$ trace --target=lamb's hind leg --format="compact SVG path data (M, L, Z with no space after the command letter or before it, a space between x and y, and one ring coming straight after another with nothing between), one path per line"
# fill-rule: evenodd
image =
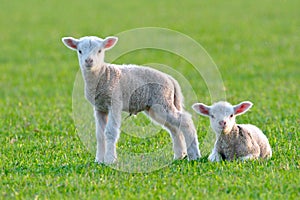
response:
M170 130L173 141L173 145L175 156L176 158L181 154L186 152L186 148L189 160L195 160L201 157L198 145L198 140L196 132L191 116L187 113L178 111L175 109L161 110L163 109L155 109L151 108L149 111L151 117ZM183 133L184 138L183 140L182 134ZM185 144L184 142L185 138Z
M104 130L106 126L107 122L107 113L102 112L95 109L94 111L95 115L96 131L97 146L95 162L99 163L103 163L104 161L105 147L105 143Z
M183 134L185 140L185 144L187 151L188 159L191 160L195 160L201 157L200 153L198 140L195 127L194 126L193 122L190 115L187 113L179 111L175 111L169 110L167 114L166 121L165 125L168 127L173 127L173 129L179 130L180 133Z
M179 129L173 126L168 123L166 123L166 119L167 115L164 109L163 109L159 106L153 106L152 108L147 111L145 111L146 114L155 121L160 124L170 133L172 140L173 143L174 159L181 159L185 158L187 154L186 147L183 134L179 131Z
M199 144L197 134L197 132L190 114L184 111L177 111L174 113L169 115L169 120L171 124L175 124L179 123L179 128L182 132L184 136L186 144L187 150L187 152L189 160L195 160L201 157L200 151L199 148Z

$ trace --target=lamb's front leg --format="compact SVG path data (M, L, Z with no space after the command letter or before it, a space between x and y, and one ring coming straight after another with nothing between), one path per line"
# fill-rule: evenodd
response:
M112 164L113 163L117 160L116 145L117 142L119 137L120 132L121 120L121 112L123 111L116 109L111 109L113 110L109 111L108 118L108 122L104 132L105 136L105 148L104 163L108 164Z
M209 161L213 162L217 162L221 161L221 156L217 151L216 144L217 146L217 141L216 141L213 149L211 153L208 158Z
M208 160L212 162L217 162L221 161L221 157L218 152L217 152L215 148L211 151L213 152L209 155Z
M107 113L99 111L95 109L94 112L95 115L96 131L97 146L95 162L99 163L103 163L104 162L105 146L105 141L104 130L106 126L107 122Z

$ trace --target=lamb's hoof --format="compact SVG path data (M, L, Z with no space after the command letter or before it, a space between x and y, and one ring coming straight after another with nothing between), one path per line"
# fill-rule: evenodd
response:
M197 159L201 158L201 154L199 153L195 153L197 154L189 154L188 157L189 162L190 161L195 160L199 160Z
M95 158L95 163L100 164L104 164L104 159Z
M197 160L197 159L201 158L201 154L199 150L200 149L188 149L188 159L189 161L193 160Z
M174 160L182 160L186 158L187 157L187 153L185 152L182 153L177 155L174 155Z
M219 162L221 160L218 154L214 153L213 153L209 155L208 160L211 162Z
M115 156L106 156L104 159L104 164L109 165L116 163L117 160Z

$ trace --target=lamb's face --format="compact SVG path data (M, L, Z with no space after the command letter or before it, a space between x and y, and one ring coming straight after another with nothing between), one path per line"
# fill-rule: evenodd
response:
M118 39L116 38L118 37L113 37L111 36L104 39L99 38L94 36L86 36L88 37L83 37L79 39L77 39L70 37L66 37L62 38L63 43L69 48L73 50L77 51L78 55L79 63L82 70L88 70L101 66L104 62L104 51L109 49L113 47L116 43Z
M243 114L251 108L253 104L249 101L245 101L240 103L240 104L233 106L229 103L227 102L221 101L217 103L216 103L211 106L208 106L202 103L196 103L191 107L199 114L210 118L210 123L212 128L217 134L217 135L230 133L235 123L235 120L236 116Z
M78 57L80 65L83 71L84 70L89 70L104 62L104 43L102 39L94 37L85 37L80 39L77 48Z
M220 134L222 133L225 134L229 133L232 129L235 123L235 117L234 110L232 105L226 102L218 102L212 106L209 112L210 122L211 126L215 132L216 132Z

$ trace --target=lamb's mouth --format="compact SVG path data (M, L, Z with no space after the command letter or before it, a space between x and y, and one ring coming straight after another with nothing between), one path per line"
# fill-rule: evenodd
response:
M229 131L227 126L224 127L219 127L219 129L220 129L222 134L228 134L226 133L231 132Z
M93 67L93 65L85 65L85 69L87 70L91 70Z

